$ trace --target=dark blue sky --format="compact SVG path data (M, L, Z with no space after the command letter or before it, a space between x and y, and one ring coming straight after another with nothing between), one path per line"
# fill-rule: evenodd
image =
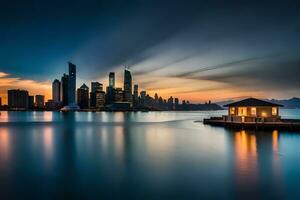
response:
M174 93L179 96L195 96L194 101L200 101L209 98L218 99L218 93L223 90L226 94L224 98L248 95L268 96L281 98L295 96L299 93L300 83L300 4L296 1L208 1L167 1L144 0L136 1L37 1L2 1L0 8L0 71L22 79L38 81L45 81L60 77L62 73L67 71L67 62L72 60L78 67L79 84L93 80L104 80L110 70L120 72L124 64L130 65L134 76L134 81L140 83L141 87L150 91L158 91L167 95Z

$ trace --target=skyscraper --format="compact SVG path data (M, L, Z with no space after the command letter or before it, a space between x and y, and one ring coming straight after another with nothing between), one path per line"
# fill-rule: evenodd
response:
M66 74L64 74L61 80L61 95L62 105L65 106L69 104L68 96L69 80L69 76Z
M134 86L133 102L134 107L138 106L138 86L136 83Z
M20 109L24 110L28 109L28 91L24 90L21 90L18 89L14 90L8 90L8 105L10 109Z
M109 75L109 87L115 88L115 73L114 72L110 72Z
M91 82L91 92L93 93L97 91L103 91L103 84L102 84L98 82Z
M103 92L103 84L102 84L98 82L92 82L91 85L90 101L90 107L95 108L97 107L97 97L99 100L99 94L97 93L102 92ZM100 96L102 95L101 93ZM105 103L105 100L104 101Z
M126 68L125 67L124 74L124 99L127 103L128 102L132 103L132 79L131 72Z
M69 65L69 77L68 94L68 105L75 105L75 99L76 83L76 65L75 65L70 62L68 63Z
M28 108L30 109L34 109L34 96L28 96Z
M52 84L52 100L57 103L61 101L61 82L59 80L55 79Z
M78 105L81 109L85 109L89 107L89 88L84 84L79 88L77 90L77 101Z
M44 99L46 98L42 95L36 95L35 98L36 107L40 109L44 108L44 102L45 104Z

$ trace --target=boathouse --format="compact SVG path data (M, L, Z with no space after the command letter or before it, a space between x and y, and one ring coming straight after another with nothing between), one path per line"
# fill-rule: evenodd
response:
M282 107L282 105L277 104L257 99L253 98L249 98L241 101L236 102L225 105L225 107L228 107L228 114L227 116L223 116L223 120L227 121L228 122L277 122L281 120L281 118L279 114L279 107Z

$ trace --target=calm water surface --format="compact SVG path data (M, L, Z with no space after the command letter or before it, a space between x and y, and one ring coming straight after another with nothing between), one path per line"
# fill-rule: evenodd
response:
M211 199L265 199L269 198L276 199L285 198L300 199L300 134L274 131L262 132L234 131L222 128L209 126L193 122L207 117L223 115L225 111L216 112L181 112L93 113L26 112L1 112L0 121L0 193L1 199L45 199L64 198L101 199L198 199L202 198ZM300 118L300 110L282 110L282 116L286 118Z

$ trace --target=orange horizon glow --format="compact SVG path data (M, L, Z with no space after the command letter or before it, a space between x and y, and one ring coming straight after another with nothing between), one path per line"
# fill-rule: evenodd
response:
M190 103L202 103L207 102L210 100L213 102L252 97L261 98L267 98L267 95L274 97L271 92L266 94L266 91L252 90L246 90L237 86L234 87L217 82L201 80L190 80L178 78L162 77L152 77L143 75L139 75L133 80L133 84L139 84L139 91L146 90L148 95L154 97L155 93L167 100L171 96L174 98L179 98L180 102L184 100L190 101ZM4 72L0 72L0 96L2 99L2 105L7 104L7 90L12 89L21 89L29 91L29 95L45 95L45 102L52 99L52 85L51 81L39 81L27 79L23 79ZM123 88L123 76L116 76L116 87ZM104 91L108 82L108 77L104 77L97 80L104 84ZM82 83L81 79L77 85L79 87ZM151 82L150 86L147 82Z

